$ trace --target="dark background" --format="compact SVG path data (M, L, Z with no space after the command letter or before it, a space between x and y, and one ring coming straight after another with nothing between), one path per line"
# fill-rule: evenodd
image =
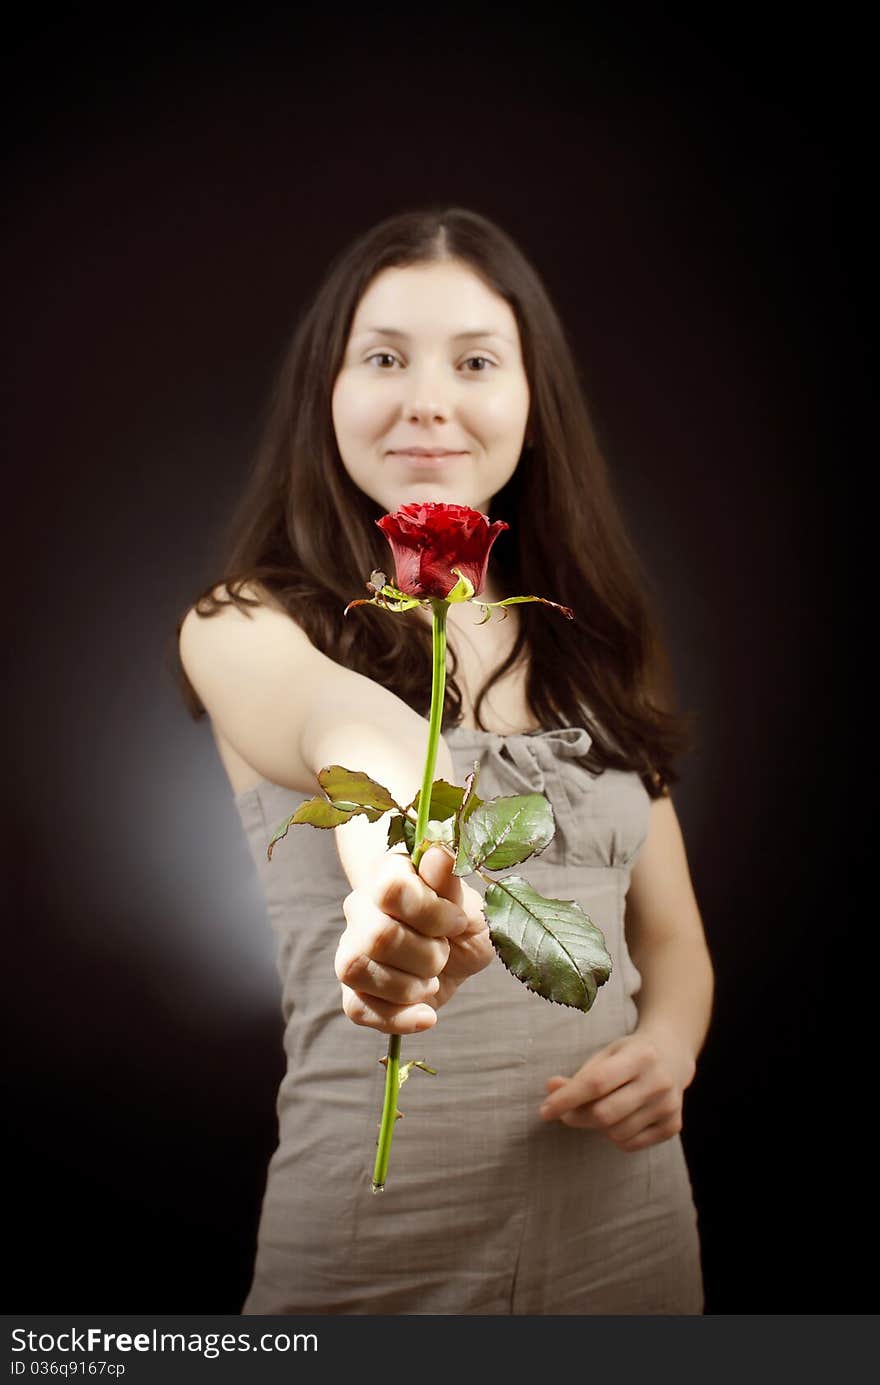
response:
M417 15L408 11L212 20L210 28L125 18L124 33L78 17L19 28L8 43L7 391L7 765L3 840L8 854L8 1261L15 1312L238 1312L248 1286L283 1059L273 943L245 839L207 724L189 721L164 664L178 616L216 573L215 539L239 491L280 354L329 257L381 217L430 202L468 206L500 222L536 264L566 323L624 507L666 620L683 703L697 712L699 740L674 794L717 975L713 1025L686 1101L684 1139L700 1217L708 1313L863 1313L868 1296L853 1255L867 1190L865 1102L857 1096L861 913L843 905L866 829L841 809L832 751L830 535L843 449L837 372L857 381L861 359L839 225L841 100L828 101L842 62L828 35L736 20L711 33L703 20L581 17L574 28L485 8Z

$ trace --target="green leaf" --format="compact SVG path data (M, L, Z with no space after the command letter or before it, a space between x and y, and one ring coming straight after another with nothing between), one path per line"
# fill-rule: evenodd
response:
M332 802L371 808L379 810L376 816L381 816L386 812L396 808L403 811L395 801L387 788L372 779L362 771L351 770L339 765L332 765L322 769L317 776L320 784Z
M476 793L476 787L479 777L481 766L480 761L473 761L473 770L468 773L465 779L463 795L459 816L459 828L468 821L473 812L485 802Z
M285 837L290 826L304 824L326 829L346 824L354 815L363 814L371 822L375 822L387 812L395 808L402 812L387 789L361 771L353 771L337 764L322 768L317 777L328 797L317 796L300 804L294 814L281 823L268 843L267 856L271 862L274 845Z
M481 766L479 761L473 761L473 768L466 776L461 804L456 816L453 844L456 850L456 862L452 873L461 876L471 873L472 869L461 855L460 848L461 832L476 809L482 806L483 800L475 793Z
M390 817L387 840L387 846L390 848L400 843L405 841L404 828L405 817L400 814L396 814Z
M412 856L415 848L415 823L407 817L396 815L390 821L387 843L389 848L403 841L410 856Z
M555 825L552 807L544 795L535 793L527 795L505 796L489 800L476 807L461 827L456 865L456 872L467 873L483 866L496 870L507 868L543 851L555 835Z
M603 935L576 901L552 899L541 896L523 877L514 875L491 883L485 892L485 914L494 948L505 967L531 990L548 1000L587 1012L592 1007L599 987L610 978L612 966Z
M464 791L460 786L454 785L445 780L435 780L431 788L431 795L429 807L429 817L434 820L441 821L454 816L461 805ZM421 796L420 789L409 806L417 815Z
M334 828L346 823L357 814L364 814L372 822L383 816L381 812L357 804L333 803L322 797L316 797L300 804L294 813L277 828L267 847L267 856L271 862L274 845L285 837L290 826L305 824L325 829Z

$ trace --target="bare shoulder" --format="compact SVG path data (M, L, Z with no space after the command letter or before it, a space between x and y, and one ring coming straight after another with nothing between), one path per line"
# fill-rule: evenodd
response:
M230 586L224 582L214 587L211 594L218 604L216 611L209 615L200 613L195 606L191 607L185 620L217 620L229 613L243 615L240 607L233 601ZM247 581L236 586L236 594L247 599L248 603L256 602L260 608L271 610L284 615L289 615L285 608L274 594L261 583L254 581ZM256 610L255 606L248 604L248 610Z
M238 590L238 594L257 604L247 606L244 610L231 599L228 589L223 583L212 590L220 605L212 611L204 614L195 604L188 610L181 624L179 642L181 660L194 686L203 662L224 651L232 643L237 645L247 631L256 628L261 632L272 631L273 637L293 641L304 649L315 649L304 630L272 593L257 583L244 583Z
M244 584L239 591L259 603L244 611L229 599L224 585L213 590L222 602L217 612L204 616L193 605L180 625L179 650L182 666L207 712L218 750L234 791L239 791L264 778L302 792L314 787L314 778L302 758L301 743L303 723L320 680L332 680L336 666L314 646L303 628L270 593L257 584Z
M276 611L292 619L286 609L278 599L269 589L259 582L245 582L239 589L239 594L251 600L255 600L268 609Z

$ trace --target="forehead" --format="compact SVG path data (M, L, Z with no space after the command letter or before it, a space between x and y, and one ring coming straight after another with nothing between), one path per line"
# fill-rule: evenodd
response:
M478 275L461 263L444 263L383 270L368 286L356 309L351 328L352 338L378 328L391 329L410 338L443 338L469 334L496 334L513 344L518 344L519 337L515 315L507 302L486 285Z

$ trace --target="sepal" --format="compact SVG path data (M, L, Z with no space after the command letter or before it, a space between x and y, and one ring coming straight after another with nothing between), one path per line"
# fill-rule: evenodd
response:
M475 589L469 578L461 572L460 567L454 566L450 570L457 574L459 579L447 594L445 598L447 603L454 604L470 601L475 596Z

